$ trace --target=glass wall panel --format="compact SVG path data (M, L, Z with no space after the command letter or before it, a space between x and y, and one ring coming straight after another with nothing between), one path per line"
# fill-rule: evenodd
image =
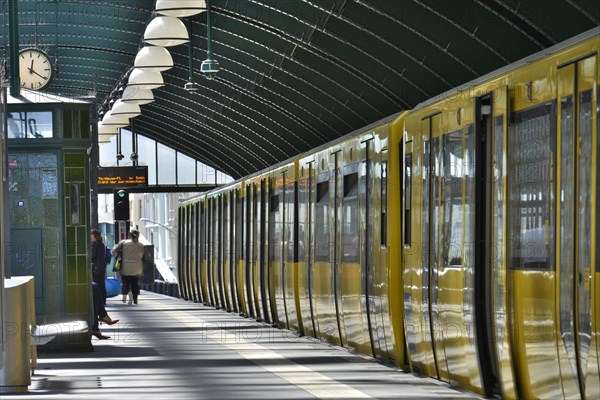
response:
M156 152L155 141L140 135L138 135L138 155L139 157L138 161L139 165L144 165L148 166L148 181L150 185L156 185Z
M176 158L176 151L166 146L159 143L158 146L158 184L163 185L174 185L176 182L176 170L175 166Z
M177 183L180 185L191 185L195 184L196 176L196 172L194 166L195 160L190 157L178 152L177 155Z
M8 139L20 139L53 138L53 113L50 111L29 112L21 111L8 113L7 119Z

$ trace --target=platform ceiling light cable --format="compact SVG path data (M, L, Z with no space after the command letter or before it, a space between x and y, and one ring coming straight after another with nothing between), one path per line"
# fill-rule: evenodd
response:
M128 87L133 86L142 89L147 89L149 90L158 88L164 86L164 81L162 76L160 72L152 71L148 71L137 69L133 69L129 77L128 83Z
M206 0L207 14L207 22L206 20L207 28L207 59L202 62L201 67L201 72L209 79L214 79L220 68L219 62L213 59L212 48L212 38L211 33L212 29L211 22L211 0Z
M160 72L173 68L174 65L172 57L168 50L161 46L147 46L140 49L134 60L134 68L144 70Z
M206 0L157 0L155 8L156 12L162 15L181 18L188 17L199 14L207 9Z
M189 42L189 37L188 32L182 21L175 17L157 16L147 25L144 35L144 42L153 45L167 47L175 46Z
M188 82L184 85L184 89L190 92L196 92L200 91L201 87L199 84L194 82L193 77L193 36L192 31L193 27L193 23L190 19L189 23L189 27L190 41L188 44L189 49L188 62L189 62L188 69Z
M127 86L123 92L121 100L127 103L131 102L141 105L149 104L155 101L154 99L154 95L152 91L148 89L141 89L137 87L133 86Z

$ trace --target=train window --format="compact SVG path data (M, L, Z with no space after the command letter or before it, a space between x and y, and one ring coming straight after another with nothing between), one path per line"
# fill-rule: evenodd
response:
M553 125L554 103L545 104L514 113L511 118L508 153L509 157L508 179L509 183L509 210L511 211L509 220L511 268L541 270L554 268L554 221L553 178L555 125Z
M236 254L236 260L240 261L244 259L242 250L243 246L243 237L244 233L243 226L244 222L243 213L244 209L243 204L243 200L240 196L240 192L238 189L236 199L237 202L236 207L236 221L235 226L236 230L235 235L236 246L235 250Z
M270 216L269 220L270 230L269 228L270 236L270 247L269 245L270 253L270 261L278 261L281 259L282 239L281 214L279 208L280 203L279 199L279 195L272 195L270 199Z
M463 177L464 151L463 130L459 130L449 133L443 136L442 184L443 200L442 199L443 213L442 228L440 233L442 245L442 256L445 266L459 266L463 265L462 258L463 224Z
M316 262L330 262L330 243L329 228L330 220L329 181L324 181L317 184L316 196L315 219L314 229L315 235L315 242L314 247L315 251L314 256Z
M297 250L297 262L304 262L306 255L305 253L307 249L305 245L307 241L308 234L307 230L308 208L307 200L309 191L309 179L305 176L302 180L297 183L297 196L295 217L297 222L297 239L298 243Z
M279 207L279 195L272 195L270 199L270 209L271 213L276 212L278 211Z
M360 246L359 239L359 221L358 198L358 172L345 175L343 179L343 191L344 195L342 205L342 262L347 263L358 263L360 254L359 251Z
M412 154L405 154L404 171L404 195L405 199L404 210L404 246L411 246L411 226L412 184Z
M381 240L381 246L387 246L387 161L383 161L381 165L381 219L380 224L381 228L381 232L380 236Z

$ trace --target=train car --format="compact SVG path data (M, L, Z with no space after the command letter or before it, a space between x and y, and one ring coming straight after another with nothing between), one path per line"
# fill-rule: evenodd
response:
M246 259L247 281L250 291L248 303L252 303L252 309L256 320L271 323L275 321L271 307L271 301L269 279L269 237L268 233L269 203L269 171L262 171L245 179L245 193L248 218L248 233L246 240L247 255Z
M301 316L306 332L320 339L390 362L403 363L402 289L400 270L389 266L398 265L400 236L398 207L388 207L389 203L401 204L398 195L400 172L401 132L393 134L392 123L403 118L398 113L352 133L332 143L305 154L299 159L298 202L300 249L301 270L299 289ZM390 192L388 182L392 182L391 187L397 192Z
M180 272L184 297L234 311L380 359L484 396L512 398L600 398L600 282L598 191L600 187L599 68L600 29L596 29L418 105L414 110L396 114L288 161L211 192L180 207ZM184 242L205 242L205 249L192 249ZM206 262L197 261L205 254Z
M298 314L300 306L296 303L298 288L298 276L297 253L298 249L297 236L296 210L297 196L296 186L297 166L296 161L292 161L281 164L269 172L269 214L268 221L269 249L268 255L269 263L269 275L271 307L274 319L278 326L302 333L301 319Z
M501 395L506 398L599 398L600 392L598 345L598 275L592 267L597 264L598 156L597 96L599 35L597 30L535 55L417 107L404 121L405 156L404 191L405 221L404 276L405 326L411 369L451 383L481 395Z

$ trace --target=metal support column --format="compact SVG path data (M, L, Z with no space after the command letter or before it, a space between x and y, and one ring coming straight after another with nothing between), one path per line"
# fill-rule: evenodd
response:
M98 177L99 155L98 132L97 124L98 120L97 108L97 104L94 102L91 107L90 113L91 129L91 135L92 141L90 149L91 149L89 156L90 176L90 222L92 227L97 228L98 226Z
M10 95L14 97L20 97L19 59L19 44L18 21L18 0L9 0L8 4L9 16L9 58L10 62L9 66L10 72Z

